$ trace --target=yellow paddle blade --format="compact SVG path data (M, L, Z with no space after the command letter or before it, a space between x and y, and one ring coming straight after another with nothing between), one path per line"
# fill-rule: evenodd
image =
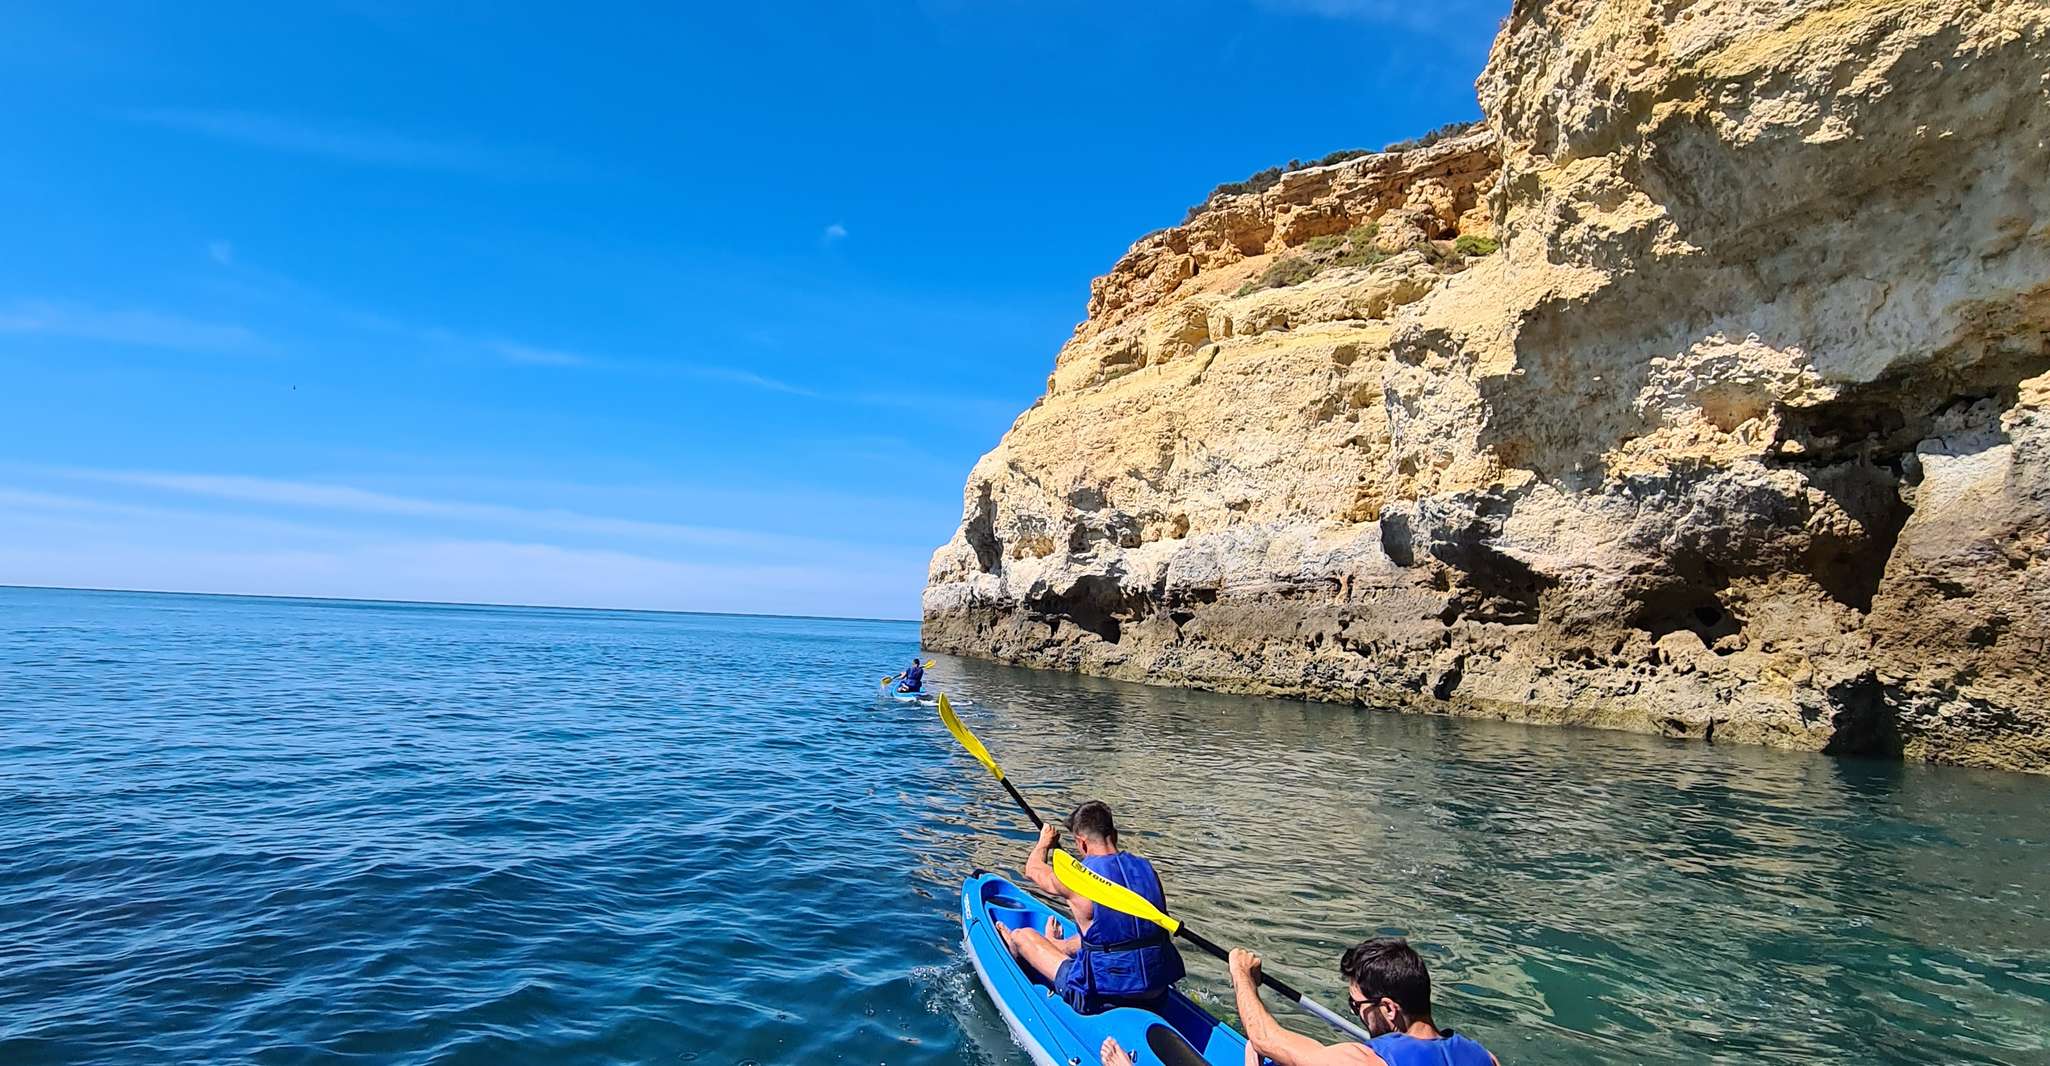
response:
M929 659L923 664L925 669L931 669L936 665L936 660Z
M1004 780L1004 773L984 746L958 718L946 696L943 692L938 698L938 709L943 722L959 743L1000 781Z
M1163 912L1132 890L1100 876L1064 851L1056 850L1051 857L1057 880L1068 889L1096 904L1154 923L1172 934L1179 930L1181 922Z

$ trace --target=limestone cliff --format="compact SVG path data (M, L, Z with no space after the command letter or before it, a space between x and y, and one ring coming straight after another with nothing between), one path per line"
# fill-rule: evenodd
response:
M1058 357L1046 392L969 476L961 531L932 560L924 638L933 649L1150 681L2031 770L2050 770L2050 131L2050 6L2030 0L1517 0L1479 80L1483 126L1433 145L1290 173L1266 190L1215 197L1185 224L1142 239L1093 288L1087 318Z

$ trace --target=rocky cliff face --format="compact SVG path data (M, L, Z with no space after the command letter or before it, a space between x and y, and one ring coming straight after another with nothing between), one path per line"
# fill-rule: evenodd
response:
M1186 224L1143 239L1094 285L1087 319L1059 355L1046 392L969 476L962 528L933 558L924 633L933 649L1165 683L2041 771L2050 769L2050 9L2036 0L1518 0L1479 82L1485 125L1428 147L1293 173L1265 191L1216 198ZM1460 235L1500 238L1494 255L1455 251Z

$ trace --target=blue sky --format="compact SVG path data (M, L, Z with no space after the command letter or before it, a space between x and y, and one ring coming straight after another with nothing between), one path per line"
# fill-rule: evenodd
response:
M958 522L965 473L1041 390L1056 350L1082 314L1089 284L1140 234L1174 222L1213 185L1291 158L1380 144L1478 114L1471 87L1506 3L1264 0L1242 2L588 5L510 15L494 4L351 3L0 4L0 126L0 469L0 583L915 618L927 559Z

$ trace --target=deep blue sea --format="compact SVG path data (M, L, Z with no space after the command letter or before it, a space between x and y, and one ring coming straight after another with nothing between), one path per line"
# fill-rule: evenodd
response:
M877 700L876 680L912 657L918 632L910 623L0 589L0 1063L1023 1063L959 954L955 895L971 868L1016 868L1028 837L994 781L959 752L928 709ZM1214 937L1260 948L1274 971L1342 1002L1332 964L1341 946L1373 932L1408 934L1434 967L1441 1019L1479 1036L1507 1063L2050 1063L2050 779L1156 689L942 658L933 673L1020 786L1051 812L1095 796L1115 806L1130 846L1157 859L1177 908ZM1193 992L1225 1010L1221 968L1190 952Z

